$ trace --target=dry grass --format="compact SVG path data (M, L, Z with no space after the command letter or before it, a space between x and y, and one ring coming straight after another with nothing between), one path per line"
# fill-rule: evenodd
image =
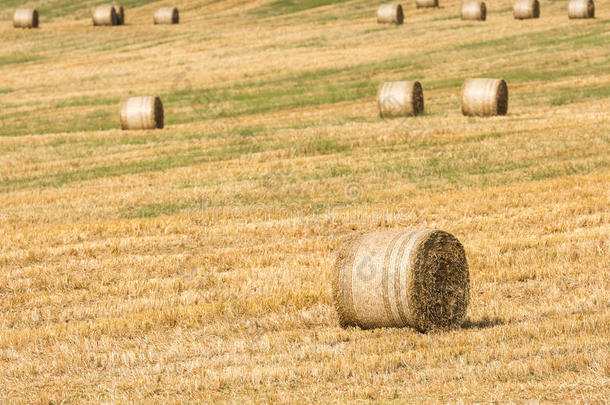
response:
M42 3L40 30L16 30L8 23L1 26L0 84L0 403L172 402L406 402L605 402L610 394L610 309L609 242L610 111L607 8L598 3L595 20L568 20L564 2L546 3L540 20L514 21L511 0L489 4L486 24L460 21L460 1L444 1L440 9L405 8L405 26L377 26L375 2L354 0L276 15L265 0L210 2L174 1L181 12L181 25L153 26L151 16L162 2L127 2L127 27L91 27L90 1L66 16L51 18L53 1ZM439 228L454 234L464 245L470 266L471 300L464 328L446 333L421 334L408 329L343 330L333 310L330 280L335 254L348 236L360 232L407 228ZM464 118L460 111L460 86L466 77L502 77L510 84L511 104L506 117ZM418 79L426 92L426 114L418 117L379 119L374 91L382 81ZM121 97L157 93L164 101L167 128L162 131L121 132L117 111ZM10 22L14 8L1 5L0 15ZM293 2L282 1L280 10L292 10Z

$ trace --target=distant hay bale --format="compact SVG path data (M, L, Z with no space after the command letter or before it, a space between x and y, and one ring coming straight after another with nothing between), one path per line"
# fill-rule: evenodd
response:
M514 4L513 13L515 19L524 19L539 18L540 14L540 6L538 0L516 0Z
M145 96L141 97L136 97L128 98L122 101L120 111L121 129L126 130L151 129L161 129L164 125L164 115L162 102L159 97L151 96Z
M589 18L595 18L595 8L593 0L570 0L568 7L568 15L570 19Z
M474 1L468 1L463 3L461 10L461 20L473 20L486 21L486 5L483 1Z
M439 4L438 0L416 0L416 7L419 8L424 8L437 7L440 5Z
M385 82L380 85L377 95L379 113L381 117L389 117L419 115L424 111L424 103L423 90L421 84L417 81L400 81L396 82Z
M14 28L38 28L39 24L39 15L37 10L30 8L17 8L14 14L13 22Z
M179 24L179 12L177 8L173 7L159 7L154 14L154 24Z
M94 26L113 26L118 24L118 17L115 8L111 5L104 5L93 8L92 14L93 22Z
M117 25L124 25L125 19L124 10L123 6L118 5L114 5L113 7L117 15Z
M506 82L500 79L473 78L465 81L462 87L462 97L461 101L462 107L462 113L467 116L483 116L506 115L508 106L508 90Z
M470 292L468 264L463 246L453 235L439 230L424 229L411 231L391 231L365 234L347 243L338 255L333 272L333 297L341 327L356 326L365 328L409 326L423 332L433 329L460 326L466 314Z
M402 24L404 20L404 15L402 6L399 4L384 4L379 7L377 13L377 23Z

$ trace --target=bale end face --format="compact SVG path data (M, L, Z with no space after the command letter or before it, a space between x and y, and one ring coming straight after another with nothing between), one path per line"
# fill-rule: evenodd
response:
M338 255L333 272L333 297L341 327L356 326L364 328L409 326L423 332L435 329L453 328L460 325L464 319L469 301L469 273L465 252L460 242L453 235L437 230L382 232L363 235L349 240Z
M164 114L162 102L159 97L151 96L146 96L142 97L134 97L123 100L120 109L120 115L121 129L126 130L155 129L162 129L164 126Z
M123 6L117 5L113 6L113 7L117 16L117 21L116 25L124 25L125 21L125 15Z
M402 81L398 82L385 82L380 85L377 95L378 108L380 117L385 118L403 116L413 116L422 114L424 110L424 98L422 86L419 81Z
M467 79L462 86L461 106L463 115L468 116L483 116L506 115L508 106L508 90L506 82L502 79L492 79L476 78L474 79Z

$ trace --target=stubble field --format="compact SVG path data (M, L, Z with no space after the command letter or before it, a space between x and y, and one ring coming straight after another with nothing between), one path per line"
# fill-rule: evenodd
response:
M568 21L566 1L543 1L540 20L513 20L511 0L489 3L486 23L460 21L458 0L441 0L441 9L424 10L406 2L403 27L376 25L377 2L358 0L173 1L182 14L180 26L153 26L152 13L166 1L125 0L127 26L93 28L89 16L94 0L25 2L41 11L40 30L15 30L10 22L17 0L0 4L0 251L0 403L121 403L280 402L365 403L548 402L607 403L610 392L610 2L597 0L596 20ZM465 324L458 330L423 334L407 329L341 329L332 305L331 268L341 243L358 232L427 227L448 230L463 242L471 269L471 303ZM510 87L508 116L469 119L460 113L460 86L467 77L502 77ZM420 80L424 89L426 114L417 118L379 119L375 97L379 83L393 80ZM166 129L153 131L120 131L119 100L130 95L159 95L165 104Z

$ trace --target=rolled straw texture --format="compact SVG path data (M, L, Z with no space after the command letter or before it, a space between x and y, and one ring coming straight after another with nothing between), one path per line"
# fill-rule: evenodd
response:
M483 116L506 115L508 106L508 90L506 82L501 79L471 78L465 81L462 87L461 104L463 114L467 116Z
M513 13L515 19L526 19L539 18L540 14L540 6L538 0L516 0L514 4Z
M380 85L377 95L379 113L381 117L392 117L418 115L424 112L424 99L422 85L417 81L401 81L397 82L385 82Z
M467 1L462 4L461 13L461 20L473 20L486 21L486 4L481 1Z
M162 7L157 9L154 15L154 24L179 24L179 12L177 8L173 7Z
M333 272L333 297L341 327L356 326L363 328L390 327L411 327L421 331L459 326L465 317L470 293L468 264L463 246L454 236L444 231L426 229L407 231L393 231L365 234L348 242L338 255Z
M568 5L568 15L570 19L589 18L595 18L595 6L593 0L571 0Z
M113 26L118 24L118 17L116 11L112 5L104 5L93 8L92 13L92 17L94 26Z
M402 24L404 20L403 7L399 4L387 4L379 6L377 13L377 23L398 24Z
M126 130L153 129L161 129L164 125L164 115L162 102L159 97L149 96L134 97L123 100L121 104L120 114L121 129Z
M30 8L17 8L14 14L13 22L14 28L38 28L39 24L39 15L37 10Z

